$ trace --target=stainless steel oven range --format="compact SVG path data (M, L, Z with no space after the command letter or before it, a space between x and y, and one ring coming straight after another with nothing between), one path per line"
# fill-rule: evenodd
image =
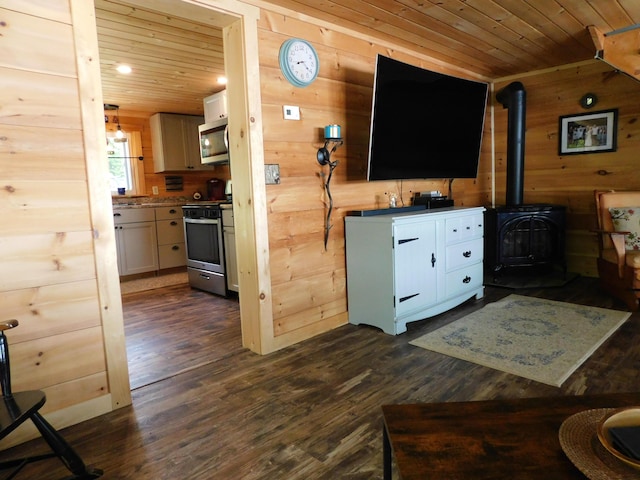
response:
M192 287L223 296L227 296L227 290L225 270L225 263L222 226L221 202L202 202L196 205L183 205L183 214L187 259L187 267L189 283Z

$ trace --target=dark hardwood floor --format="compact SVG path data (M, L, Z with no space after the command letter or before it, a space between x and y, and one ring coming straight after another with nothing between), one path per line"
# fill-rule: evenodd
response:
M64 435L89 464L105 469L105 479L382 479L381 405L392 403L432 402L637 391L640 366L640 351L635 337L640 329L640 315L635 314L559 388L552 387L411 346L408 341L512 293L623 310L625 306L599 291L595 279L579 278L562 288L519 290L487 287L485 299L469 302L435 318L409 324L408 332L395 338L370 327L348 325L264 357L241 348L238 303L180 286L127 296L124 302L132 384L138 385L133 391L133 405L63 430ZM30 466L18 479L61 479L66 472L53 461L43 466ZM43 449L40 439L2 453L2 457ZM179 366L154 377L148 371L159 358L161 364Z

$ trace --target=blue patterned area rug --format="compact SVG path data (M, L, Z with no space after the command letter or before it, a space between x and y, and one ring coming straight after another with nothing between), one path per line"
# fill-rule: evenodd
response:
M413 340L409 344L550 385L558 387L614 332L630 317L631 313L601 308L590 307L517 295L510 295L435 331Z

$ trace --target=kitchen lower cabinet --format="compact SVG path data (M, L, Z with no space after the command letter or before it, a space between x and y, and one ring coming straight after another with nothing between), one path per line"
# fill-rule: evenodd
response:
M119 275L124 276L158 270L158 260L155 215L153 209L122 209L114 213L115 232Z
M365 216L346 216L345 221L348 303L349 322L356 325L365 324L377 327L389 334L395 335L405 332L407 323L438 315L473 297L482 298L484 293L483 282L483 207L468 208L447 208L406 213Z
M158 258L159 269L163 269L186 266L186 252L184 234L184 230L181 207L176 206L170 207L155 207L155 215L157 232Z
M239 290L239 280L236 245L235 238L235 232L233 214L233 209L223 208L222 212L223 232L223 241L225 252L225 256L227 289L231 291L238 292Z

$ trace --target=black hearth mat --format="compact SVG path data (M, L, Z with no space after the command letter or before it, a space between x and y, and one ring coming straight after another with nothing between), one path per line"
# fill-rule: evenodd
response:
M517 268L519 269L508 270L503 272L496 276L489 273L485 273L484 278L484 285L514 289L543 288L562 287L581 275L572 272L550 271L541 271L534 269L530 270Z

